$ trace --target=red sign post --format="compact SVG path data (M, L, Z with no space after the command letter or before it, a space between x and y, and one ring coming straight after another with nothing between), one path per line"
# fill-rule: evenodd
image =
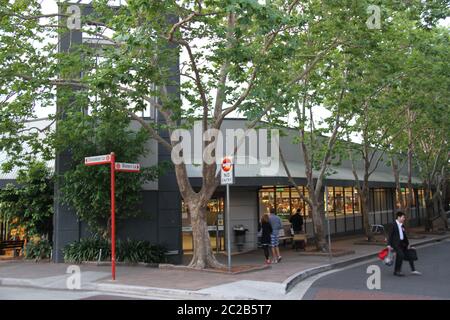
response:
M116 262L115 247L115 171L124 172L140 172L140 165L136 164L115 162L115 155L113 151L110 155L105 155L89 157L85 157L85 165L89 166L105 164L110 164L111 178L111 255L112 275L112 279L115 280L115 268Z

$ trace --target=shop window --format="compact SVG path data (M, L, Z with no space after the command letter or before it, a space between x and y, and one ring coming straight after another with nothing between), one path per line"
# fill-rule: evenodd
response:
M344 190L345 214L348 215L352 215L353 213L353 205L354 197L353 188L351 187L345 187Z
M259 192L260 208L260 217L264 214L270 214L271 210L275 208L275 196L274 189L272 188L270 189L263 189Z
M289 220L290 214L291 216L290 195L290 188L286 187L277 187L276 190L276 207L277 215L283 220Z
M343 216L344 214L344 195L343 188L341 187L334 187L334 200L335 212L336 216Z
M306 201L300 198L300 197L296 188L295 187L291 188L291 211L293 215L295 213L297 209L301 209L301 213L304 217L305 218L310 217L310 208ZM308 193L305 187L301 186L299 187L303 194L306 199L308 197Z
M326 187L326 191L328 195L328 199L324 199L327 200L327 207L326 209L328 218L334 218L335 214L335 201L334 188L332 187Z
M356 188L353 188L354 192L353 190L354 207L354 214L357 215L361 215L361 206L360 197L358 192Z
M409 188L401 188L401 191L403 198L405 208L407 205L408 197L410 192ZM416 206L415 201L414 193L413 192L412 198L412 202L411 207L415 207ZM399 201L397 196L397 206L398 208L402 207ZM397 194L398 194L397 190L396 193Z
M384 189L374 189L373 196L373 205L374 207L372 211L377 212L383 211L387 210L387 203L386 190Z
M419 206L424 208L425 206L425 194L423 189L419 189L418 192L418 196Z

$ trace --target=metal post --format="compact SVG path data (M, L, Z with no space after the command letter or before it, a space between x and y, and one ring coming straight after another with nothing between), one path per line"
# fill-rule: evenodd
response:
M112 276L112 280L115 280L115 263L116 265L115 256L115 155L113 151L111 154L111 256Z
M328 190L326 186L325 188L325 202L327 222L328 234L328 241L329 259L330 263L332 258L331 247L331 243L330 226L329 218L328 201Z
M229 207L230 203L229 192L229 184L226 184L226 219L227 239L227 246L228 266L228 270L231 271L231 248L230 223L230 212Z

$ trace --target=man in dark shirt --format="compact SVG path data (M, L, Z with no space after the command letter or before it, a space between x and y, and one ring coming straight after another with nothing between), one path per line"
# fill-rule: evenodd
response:
M295 214L291 216L290 220L289 220L292 225L292 226L294 233L295 234L299 234L302 232L303 222L303 218L300 213L301 213L299 208L296 212ZM293 249L297 249L299 244L298 241L293 241ZM304 249L304 242L302 241L300 241L300 248L303 249Z
M414 261L409 257L408 253L408 249L414 248L410 246L409 242L404 225L405 219L405 213L401 212L398 212L396 221L392 224L388 236L388 247L396 252L396 257L395 261L394 274L396 276L405 276L401 271L402 263L405 258L409 261L411 269L411 274L416 275L421 275L421 273L415 269Z
M292 225L292 227L295 235L301 233L303 224L303 218L300 213L300 209L297 209L296 213L295 214L291 216L290 220L289 220Z

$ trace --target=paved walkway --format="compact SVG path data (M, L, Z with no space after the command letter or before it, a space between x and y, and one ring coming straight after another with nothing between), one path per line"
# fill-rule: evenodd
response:
M298 282L309 276L354 262L373 258L382 247L374 245L354 245L361 237L349 237L332 241L332 248L354 250L354 254L338 257L334 257L330 260L328 256L305 256L291 249L288 244L285 248L281 247L283 260L278 264L273 264L267 269L238 274L225 274L194 270L190 271L154 268L138 266L117 266L116 281L110 279L110 266L99 266L87 264L80 265L81 273L81 289L146 295L151 293L166 294L176 298L184 299L188 298L197 299L234 299L238 298L259 299L290 299L289 291ZM36 263L29 261L0 261L0 285L36 287L58 289L65 289L67 279L70 275L65 273L70 264L57 264L45 262ZM264 260L262 249L244 254L232 256L232 265L263 264ZM418 245L437 241L450 237L450 232L443 235L428 235L422 239L414 239L410 242ZM219 254L218 259L226 265L226 256Z

